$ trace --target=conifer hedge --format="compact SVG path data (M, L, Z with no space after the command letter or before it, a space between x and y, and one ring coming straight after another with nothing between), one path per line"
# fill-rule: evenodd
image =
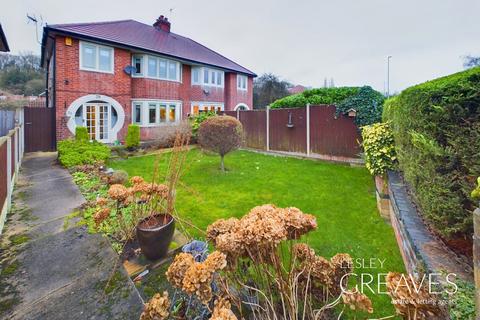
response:
M433 80L407 89L397 96L386 101L382 119L391 121L400 168L404 173L406 181L410 184L418 206L424 216L438 232L447 237L470 236L473 231L472 214L475 204L471 196L477 178L480 174L480 67Z

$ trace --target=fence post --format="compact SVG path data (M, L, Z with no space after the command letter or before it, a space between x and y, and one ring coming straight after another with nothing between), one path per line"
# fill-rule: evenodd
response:
M474 230L473 245L474 266L475 292L475 298L476 312L477 320L480 315L480 208L476 208L473 213Z
M270 151L270 141L269 134L270 130L269 129L269 125L270 121L269 120L270 106L267 106L266 111L266 150L269 151Z
M240 120L239 117L240 111L239 107L236 111L236 116L237 120L241 121Z
M310 103L307 103L306 108L306 151L308 157L310 154Z

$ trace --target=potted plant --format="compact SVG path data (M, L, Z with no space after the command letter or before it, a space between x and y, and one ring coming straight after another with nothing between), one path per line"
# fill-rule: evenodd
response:
M141 210L146 210L145 217L139 221L136 227L136 234L138 242L143 253L149 260L155 260L165 256L167 252L175 231L174 205L175 201L176 190L188 147L189 135L177 133L169 161L164 184L158 183L158 161L156 161L154 175L151 183L146 186L139 183L140 189L146 187L148 191L145 201L137 204Z
M130 188L120 184L113 184L108 191L109 199L97 199L97 203L100 207L94 217L98 227L109 217L114 216L112 224L117 231L112 235L117 241L125 243L136 238L143 254L150 260L156 260L166 255L175 231L175 225L174 208L176 188L185 159L189 139L189 135L177 134L172 152L171 151L164 182L160 183L158 166L160 153L156 159L152 182L147 182L141 177L135 176L130 179Z

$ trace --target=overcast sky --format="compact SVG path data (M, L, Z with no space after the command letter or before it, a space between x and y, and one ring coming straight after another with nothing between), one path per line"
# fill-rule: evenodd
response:
M0 0L0 20L13 53L24 51L40 52L40 46L36 41L34 25L27 24L26 13L42 17L48 24L134 19L151 25L160 14L167 15L172 22L172 31L191 38L228 57L258 74L272 72L293 83L309 86L323 86L324 78L333 78L337 86L350 86L370 85L380 91L384 91L386 80L386 57L391 54L391 92L398 91L414 84L462 70L462 56L469 54L480 54L480 0L317 0L303 1L245 0L239 1L217 0L184 0L180 1L164 0L91 0L71 1L49 0Z

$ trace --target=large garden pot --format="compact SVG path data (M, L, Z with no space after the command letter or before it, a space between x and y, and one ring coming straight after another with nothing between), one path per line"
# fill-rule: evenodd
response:
M143 254L150 260L156 260L166 256L175 231L175 220L170 214L158 214L152 217L148 217L140 221L137 226L136 231L137 239Z

